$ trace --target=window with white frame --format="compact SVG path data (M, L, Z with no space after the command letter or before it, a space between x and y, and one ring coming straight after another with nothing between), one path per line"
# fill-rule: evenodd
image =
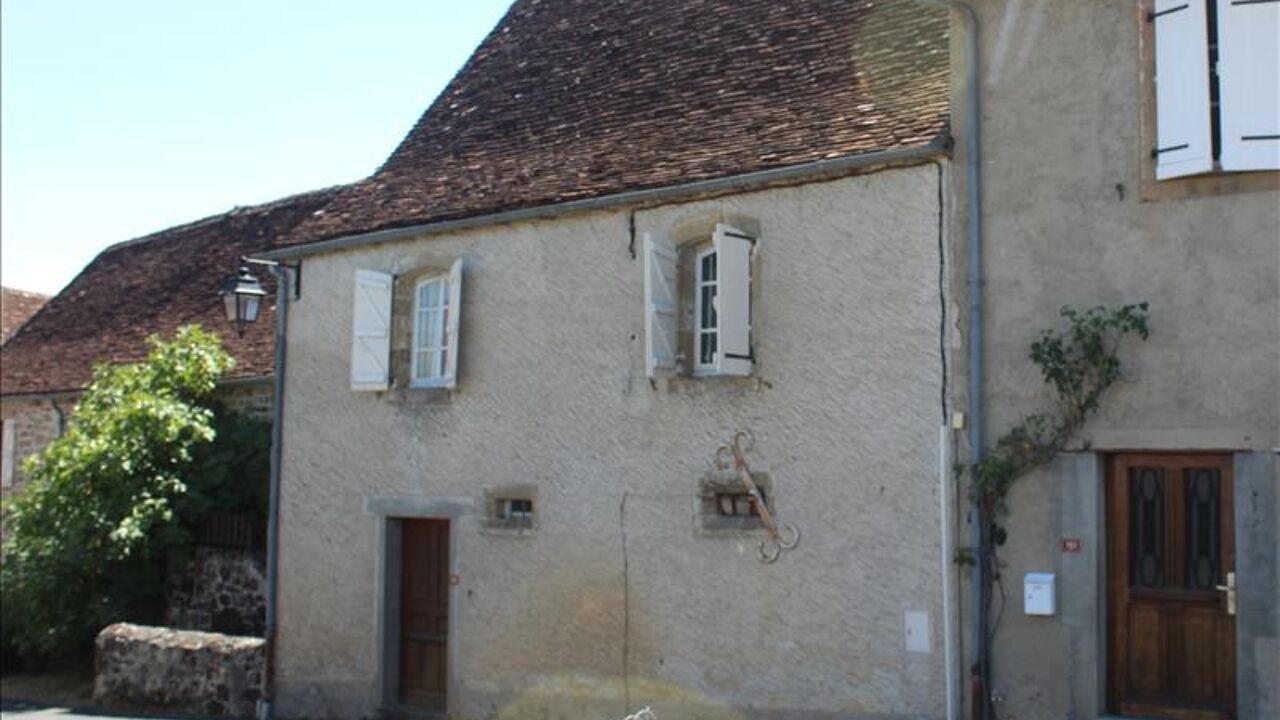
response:
M386 272L362 269L355 272L354 305L352 328L351 389L359 391L385 391L392 387L393 375L397 387L454 389L457 385L460 344L461 293L463 260L457 259L449 266L436 270L424 269L405 277L397 278ZM397 345L393 361L392 345L393 327Z
M450 311L447 277L437 276L423 279L418 282L414 290L413 331L411 351L411 387L436 387L445 384L449 352L447 326Z
M695 293L695 361L694 366L695 372L706 373L715 371L718 334L716 253L714 248L709 248L697 254L696 258Z
M1212 172L1280 170L1280 0L1155 0L1148 20L1154 25L1155 67L1156 141L1152 150L1157 181Z
M698 376L745 376L751 374L754 363L751 314L752 265L757 246L756 239L725 223L717 223L705 248L691 241L680 251L666 238L654 233L645 234L646 372L652 378L665 369ZM681 274L691 275L691 285L682 285Z

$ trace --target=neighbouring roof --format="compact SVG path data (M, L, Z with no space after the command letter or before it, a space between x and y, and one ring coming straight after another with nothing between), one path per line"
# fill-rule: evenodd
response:
M151 333L170 337L179 326L195 322L218 333L238 362L231 378L250 378L272 374L274 362L274 313L268 302L258 320L241 338L229 329L218 293L220 283L237 269L240 257L270 248L306 217L334 198L336 187L232 211L112 246L98 255L67 287L50 300L4 345L0 359L0 395L45 393L81 389L90 382L94 365L104 362L132 362L144 358L148 348L145 340ZM275 287L269 272L255 272L270 292Z
M0 291L0 344L8 340L17 329L29 318L48 300L49 296L38 293L3 287Z
M909 0L518 0L381 168L372 177L347 187L321 212L300 225L286 242L299 244L378 230L487 214L887 150L925 146L947 130L949 13Z

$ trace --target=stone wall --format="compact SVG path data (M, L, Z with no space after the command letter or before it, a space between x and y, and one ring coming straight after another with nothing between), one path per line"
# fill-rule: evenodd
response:
M108 707L132 710L152 710L206 716L253 716L256 702L261 696L264 675L265 643L262 639L118 623L103 629L96 639L94 701Z
M219 387L215 397L229 409L261 418L269 421L271 417L273 394L272 378L268 377L255 382L243 382L229 383Z
M0 417L6 425L12 424L11 436L14 442L13 457L13 474L11 484L0 487L0 496L6 498L20 491L27 480L22 468L26 459L41 450L60 435L61 423L59 417L59 410L69 419L75 398L64 398L56 401L48 399L6 399L0 402Z
M238 635L262 635L265 627L265 566L262 551L204 547L196 547L187 558L176 558L170 569L170 582L167 594L165 613L165 624L175 628L228 633Z

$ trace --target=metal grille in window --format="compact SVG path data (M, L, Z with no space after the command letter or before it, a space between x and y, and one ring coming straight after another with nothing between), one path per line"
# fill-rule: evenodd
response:
M1187 531L1186 575L1188 588L1208 590L1213 590L1218 583L1221 534L1220 519L1220 471L1215 468L1194 468L1183 471L1186 489Z
M1164 471L1159 468L1132 468L1129 475L1130 507L1130 584L1137 587L1160 588L1165 586L1165 492Z
M717 492L715 496L715 507L718 515L728 517L759 517L758 509L749 494L745 492ZM768 501L761 490L762 500Z

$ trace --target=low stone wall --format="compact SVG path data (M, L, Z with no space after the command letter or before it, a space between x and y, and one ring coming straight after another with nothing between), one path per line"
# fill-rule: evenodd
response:
M195 547L186 562L170 568L170 581L167 593L164 621L166 625L176 628L224 633L235 635L262 635L265 627L265 563L262 551L204 547Z
M118 623L103 629L96 638L94 700L108 707L126 710L150 710L206 716L251 717L262 692L265 660L265 643L262 638L233 636Z

